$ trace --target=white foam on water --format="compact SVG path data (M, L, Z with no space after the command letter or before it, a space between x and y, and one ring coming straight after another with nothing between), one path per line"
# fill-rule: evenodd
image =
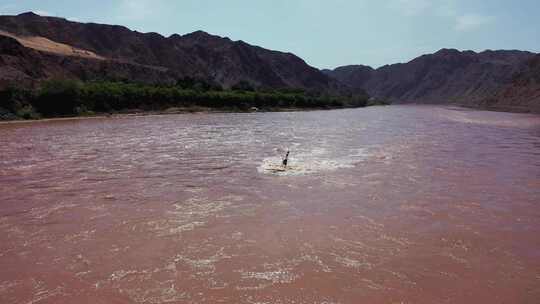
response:
M369 270L373 268L373 266L371 263L363 261L359 261L359 260L351 258L350 257L336 256L335 259L336 262L348 268L364 268Z
M245 280L264 280L269 281L275 284L282 284L291 283L295 281L299 276L286 270L275 270L277 271L255 272L245 272L241 273L241 277Z
M61 212L77 207L78 205L71 203L70 203L61 202L51 206L45 206L35 207L31 209L29 213L33 218L38 219L43 219L48 217L56 213Z
M305 175L328 171L333 171L348 168L353 168L356 164L361 162L367 158L368 154L365 149L357 149L349 151L349 154L344 156L337 156L333 155L325 149L321 148L317 148L307 152L299 151L292 151L289 160L289 164L285 169L282 165L282 159L280 155L265 158L257 168L258 172L262 174L269 174L286 176Z

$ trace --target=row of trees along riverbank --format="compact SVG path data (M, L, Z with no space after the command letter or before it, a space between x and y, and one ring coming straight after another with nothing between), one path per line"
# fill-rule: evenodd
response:
M174 86L156 86L134 83L112 82L101 81L97 82L83 82L71 80L50 80L45 82L38 89L24 89L12 87L0 91L0 119L37 119L43 117L60 117L90 115L105 113L116 113L130 111L162 111L172 108L192 109L205 108L227 111L247 111L254 107L264 110L277 110L287 108L309 109L328 108L363 107L368 105L368 95L333 96L322 94L309 93L302 90L287 89L281 90L255 90L247 83L241 83L228 91L202 82L192 81L183 81Z

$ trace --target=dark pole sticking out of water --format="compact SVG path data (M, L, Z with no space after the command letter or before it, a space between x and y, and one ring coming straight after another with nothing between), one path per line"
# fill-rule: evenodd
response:
M285 158L284 158L282 163L284 167L287 167L288 161L288 159L290 151L286 151L288 152L286 153Z

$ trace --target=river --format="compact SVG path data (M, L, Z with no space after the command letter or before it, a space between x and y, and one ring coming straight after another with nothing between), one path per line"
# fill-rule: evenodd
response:
M327 111L236 114L195 114L62 120L0 124L0 303L428 303L538 303L540 299L540 116L429 106L393 106ZM286 150L291 150L288 171L275 170Z

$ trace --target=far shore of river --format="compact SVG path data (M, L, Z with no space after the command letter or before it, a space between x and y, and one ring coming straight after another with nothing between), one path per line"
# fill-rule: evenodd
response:
M185 114L200 114L223 113L253 113L276 112L297 112L301 111L305 112L310 111L333 110L348 109L353 109L350 107L325 107L303 108L286 107L256 108L254 107L249 109L231 108L222 108L196 107L173 107L164 110L148 111L137 109L105 113L91 113L86 115L57 117L50 117L35 119L28 119L0 120L0 124L26 123L35 122L60 121L75 120L92 119L113 118L162 115Z

